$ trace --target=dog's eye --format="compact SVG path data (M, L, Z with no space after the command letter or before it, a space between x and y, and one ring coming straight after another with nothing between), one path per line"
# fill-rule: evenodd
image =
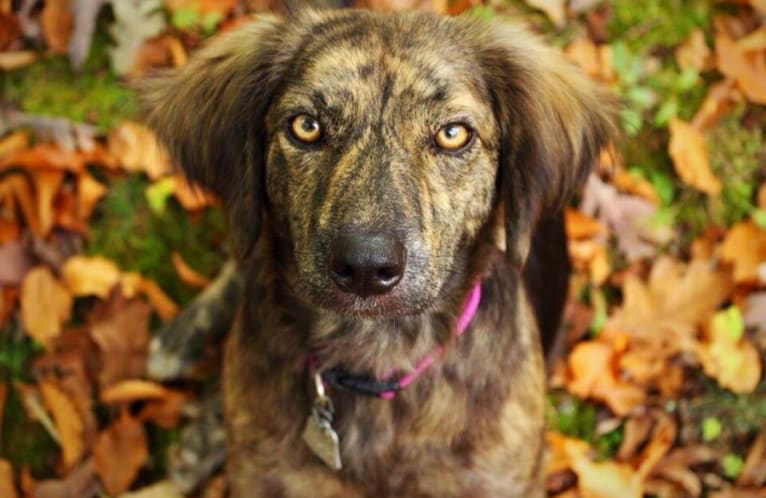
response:
M317 119L307 114L300 114L292 119L290 126L290 131L295 139L305 143L314 143L322 136L322 129Z
M463 124L457 123L452 123L442 127L437 133L435 137L436 144L442 149L448 151L456 151L467 145L472 136L472 130Z

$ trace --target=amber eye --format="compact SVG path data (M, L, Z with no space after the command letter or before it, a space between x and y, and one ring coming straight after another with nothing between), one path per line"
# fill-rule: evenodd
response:
M312 116L305 114L300 114L293 118L290 124L290 130L295 139L305 143L314 143L322 136L322 129L317 119Z
M452 123L442 127L437 133L435 137L436 144L442 149L449 151L456 151L464 147L469 141L472 135L472 131L465 125L458 123Z

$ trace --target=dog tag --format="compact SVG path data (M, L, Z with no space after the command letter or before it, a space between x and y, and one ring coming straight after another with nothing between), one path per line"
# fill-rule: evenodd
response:
M303 439L313 453L332 469L336 471L342 468L338 435L332 427L329 414L313 406L312 411L307 420L306 426L303 432Z
M314 454L332 469L337 471L342 468L340 453L339 438L332 426L333 406L331 399L325 393L321 373L317 372L314 375L314 400L311 412L307 419L305 428L302 436L304 441Z

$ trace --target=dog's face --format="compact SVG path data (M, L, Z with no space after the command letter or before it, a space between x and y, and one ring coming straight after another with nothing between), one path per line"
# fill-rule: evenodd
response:
M194 179L215 190L229 207L242 252L247 253L260 229L263 212L278 244L281 273L290 287L311 304L352 316L393 316L413 314L433 306L452 286L466 283L470 259L479 239L486 239L502 201L508 256L518 265L523 265L535 216L578 186L608 134L607 114L591 84L523 30L507 26L418 14L385 15L366 12L339 11L323 13L308 12L286 21L263 18L222 37L206 49L177 74L150 83L146 99L152 111L150 119L176 159Z

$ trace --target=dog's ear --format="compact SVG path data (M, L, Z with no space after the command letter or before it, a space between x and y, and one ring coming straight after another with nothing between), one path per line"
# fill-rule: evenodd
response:
M526 260L532 235L537 220L544 211L559 209L564 201L581 187L598 158L601 148L607 144L613 134L614 99L590 80L553 48L549 47L521 27L497 22L485 30L481 59L486 84L491 97L500 131L499 172L498 192L505 209L506 249L509 259L520 268Z
M167 148L175 164L179 165L190 180L216 193L221 199L232 223L236 224L234 232L236 250L241 257L246 256L253 247L261 227L262 214L265 134L264 117L273 94L277 90L285 64L280 31L282 22L275 17L259 16L257 20L245 24L219 36L198 52L180 69L163 73L139 82L138 87L148 125L155 130L160 140Z

